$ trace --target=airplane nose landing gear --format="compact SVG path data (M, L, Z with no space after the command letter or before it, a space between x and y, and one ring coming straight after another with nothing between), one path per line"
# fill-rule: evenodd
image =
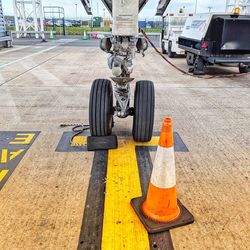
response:
M130 77L133 71L133 61L136 52L141 53L144 57L144 51L148 49L148 44L146 40L138 35L138 12L143 6L141 0L130 0L126 1L112 1L113 27L111 36L102 39L100 45L101 49L110 55L108 59L108 65L113 75L112 79L114 82L114 94L116 101L113 108L113 89L110 81L102 79L94 81L91 91L90 98L89 118L91 134L93 136L109 136L112 132L114 114L119 118L125 118L129 116L134 116L133 123L133 129L132 133L135 141L144 142L151 140L153 132L155 98L153 82L147 81L140 81L136 83L134 103L134 107L130 107L130 99L131 91L130 84L134 79Z

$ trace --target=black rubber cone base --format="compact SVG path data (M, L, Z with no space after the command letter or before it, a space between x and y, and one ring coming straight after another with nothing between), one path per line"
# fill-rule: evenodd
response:
M184 207L182 203L178 200L178 204L181 211L180 216L174 221L173 221L166 223L157 222L150 219L143 214L141 210L142 203L145 201L145 197L138 197L140 198L135 198L131 200L131 205L141 221L144 226L148 232L149 233L157 233L167 231L171 229L183 226L194 222L194 218L192 214Z
M93 151L104 150L115 149L118 147L117 136L115 135L111 135L109 136L91 136L87 137L87 147L88 151Z

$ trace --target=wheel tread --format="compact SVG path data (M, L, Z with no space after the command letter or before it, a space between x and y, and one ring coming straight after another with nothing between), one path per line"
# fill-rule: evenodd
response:
M93 82L91 89L89 104L89 115L90 131L91 135L96 136L105 136L110 135L112 131L112 127L108 127L110 126L110 119L112 119L113 94L112 85L110 80L104 79L98 79Z
M155 107L154 100L155 102L154 93L154 86L152 82L150 81L140 81L136 83L135 98L135 112L133 126L133 136L135 141L144 142L148 141L151 139L153 131L154 113L154 105Z

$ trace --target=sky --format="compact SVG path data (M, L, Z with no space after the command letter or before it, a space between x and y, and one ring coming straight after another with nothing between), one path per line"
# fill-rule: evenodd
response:
M56 6L65 7L65 12L66 18L76 18L76 3L77 5L77 18L84 19L88 17L84 9L80 0L42 0L43 6ZM198 12L203 13L208 11L208 7L212 7L212 12L221 12L225 11L226 0L197 0L198 4ZM195 8L195 4L196 0L172 0L168 8L169 12L173 12L177 11L180 7L185 6L187 13L193 13ZM159 0L149 0L147 4L141 12L140 17L141 19L146 18L151 18L155 17L156 9ZM94 16L104 16L104 6L101 0L92 0L93 12ZM12 0L2 0L3 9L5 15L13 15ZM109 15L107 10L105 10L105 17L108 17Z

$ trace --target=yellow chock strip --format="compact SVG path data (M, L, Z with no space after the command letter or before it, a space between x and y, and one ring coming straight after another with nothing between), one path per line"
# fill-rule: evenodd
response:
M71 144L72 147L76 147L83 146L87 145L87 137L85 136L75 136L73 139L72 143Z
M146 250L150 249L149 245L148 234L130 206L130 201L131 199L142 195L141 190L137 161L136 157L135 146L157 146L158 140L154 138L150 143L137 144L128 138L119 140L119 148L115 150L109 150L107 175L106 186L105 206L104 213L103 231L102 240L102 250L118 250L122 249L131 250L137 249L140 250ZM157 144L155 144L156 140Z

